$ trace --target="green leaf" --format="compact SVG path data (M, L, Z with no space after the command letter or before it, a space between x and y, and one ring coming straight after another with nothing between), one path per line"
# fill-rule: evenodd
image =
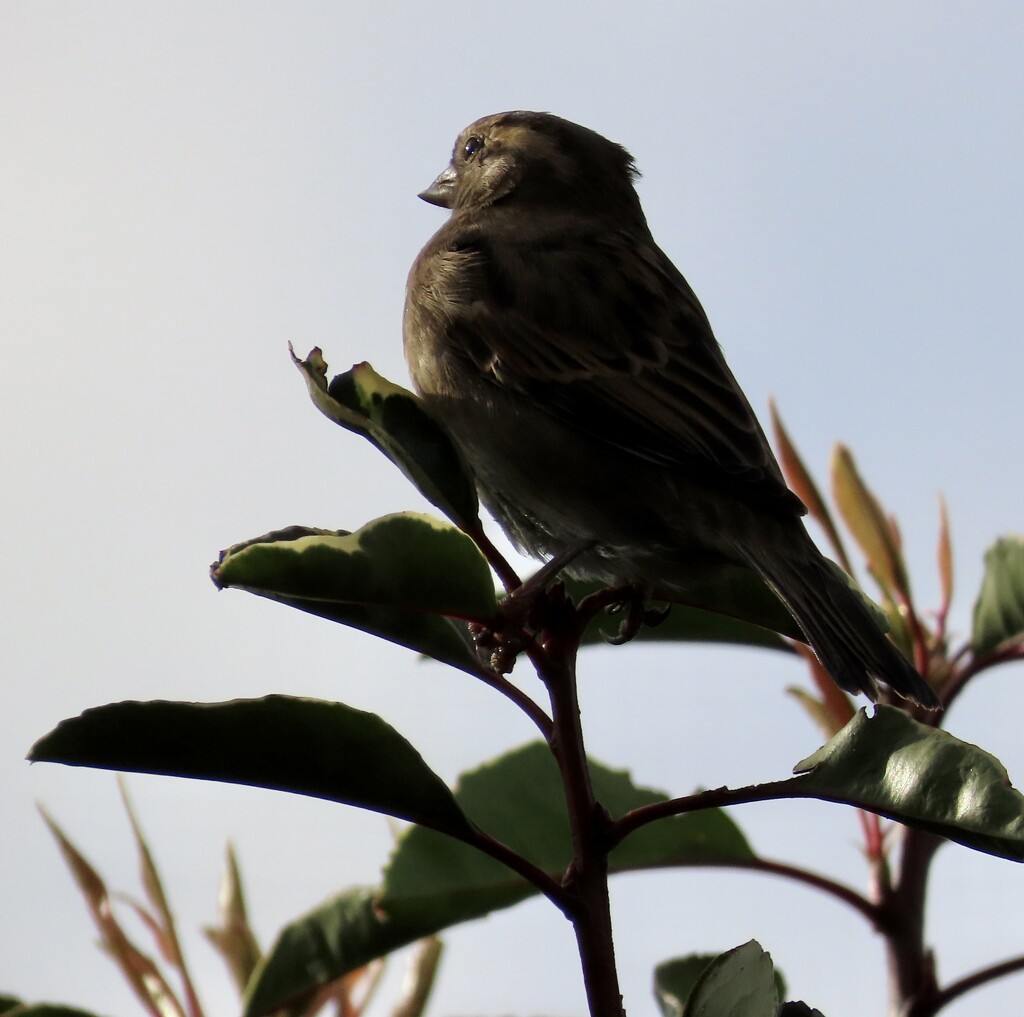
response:
M463 617L493 619L497 602L487 565L471 541L457 530L423 515L406 513L387 516L370 523L355 534L296 526L267 534L227 549L210 571L218 587L234 587L332 621L365 631L476 675L481 668L475 645Z
M319 349L314 349L304 361L291 352L292 360L304 375L311 398L318 409L334 422L366 438L394 462L427 499L462 529L479 528L479 507L472 474L448 433L426 410L414 394L377 374L368 363L359 364L327 383L327 366Z
M332 603L372 604L483 621L493 620L497 604L489 567L473 542L455 527L427 515L415 513L397 513L374 520L354 533L298 528L277 531L234 546L222 553L211 574L216 584L266 595Z
M259 593L262 597L328 620L374 635L471 674L479 675L481 664L475 642L470 634L468 624L458 619L378 605L335 603Z
M270 1012L286 1000L300 999L312 989L390 951L442 929L513 905L537 893L537 889L500 863L465 844L421 827L413 827L404 834L390 862L379 894L352 891L286 927L266 958L247 996L247 1017ZM455 797L462 810L479 827L553 876L560 877L572 858L569 828L558 770L547 746L536 742L462 776ZM740 831L722 811L711 809L649 824L626 839L611 855L611 869L616 872L683 864L712 864L753 859L753 852ZM626 773L591 762L595 795L614 817L667 798L663 793L635 786Z
M789 782L803 796L847 803L938 834L980 851L1018 861L1024 860L1024 797L1012 787L1006 771L996 758L978 747L913 720L908 714L894 707L876 706L873 715L862 709L842 731L811 756L796 765L795 770L802 775Z
M683 1017L685 1004L700 976L717 955L694 954L661 963L654 970L654 993L663 1017Z
M976 655L989 654L1005 641L1024 637L1024 539L1017 537L1005 537L998 540L985 554L985 571L980 592L974 608L972 647Z
M160 702L124 702L88 710L76 718L63 721L31 749L30 760L207 779L269 788L355 805L445 831L456 837L469 834L469 824L446 785L432 772L410 743L376 715L336 703L274 695L259 699L207 704Z
M299 1008L311 1000L319 986L328 984L341 974L356 970L376 958L412 941L403 930L389 928L376 911L375 891L365 888L352 888L332 898L300 919L285 926L254 972L244 997L244 1017L268 1014L285 1006Z
M654 982L655 995L663 1017L680 1017L687 1012L686 1003L701 977L711 964L718 960L718 955L710 954L694 954L664 962L655 969ZM773 971L774 986L777 998L783 997L786 993L785 981L779 971Z
M679 1013L681 1017L776 1017L778 998L773 965L769 954L764 951L756 941L752 940L717 957L709 963L696 981Z

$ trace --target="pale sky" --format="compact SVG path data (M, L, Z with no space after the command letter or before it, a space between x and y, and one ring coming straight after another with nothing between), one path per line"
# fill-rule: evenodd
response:
M405 384L399 325L406 272L444 214L415 198L447 162L455 134L475 117L505 109L549 109L626 145L644 173L639 190L655 236L696 288L749 400L762 415L773 395L807 460L820 477L835 439L851 444L873 488L900 518L920 604L934 605L936 494L948 498L960 584L951 622L965 634L986 548L997 535L1021 530L1024 500L1021 460L1024 12L1017 3L547 3L18 2L0 2L0 298L3 530L0 786L5 832L0 853L0 993L71 1003L113 1017L141 1012L94 941L86 911L33 805L41 801L117 888L137 892L135 864L113 774L23 762L34 739L87 707L124 699L218 700L276 692L331 698L382 714L448 779L533 736L505 700L402 649L209 583L206 568L222 547L290 523L354 529L382 513L425 506L406 482L364 443L333 428L313 409L285 348L321 346L334 371L363 360ZM583 664L583 710L593 756L669 793L782 777L821 740L783 688L806 680L798 663L758 651L639 646L588 651ZM235 841L262 940L342 886L376 882L392 838L381 816L271 792L133 775L128 783L163 870L210 1017L236 1010L228 980L197 929L213 919L224 841ZM882 944L829 899L765 877L688 871L620 877L613 889L622 982L631 1015L652 1014L651 969L668 956L728 949L755 936L773 955L795 995L835 1017L884 1012ZM585 1007L570 928L545 902L536 901L447 933L449 949L430 1014L582 1014ZM936 863L930 934L945 979L1023 950L1024 869L947 845ZM733 810L756 849L865 885L855 815L836 806L804 801ZM950 713L949 730L992 751L1024 783L1019 665L983 681ZM1024 991L1020 976L947 1009L950 1017L1010 1011Z

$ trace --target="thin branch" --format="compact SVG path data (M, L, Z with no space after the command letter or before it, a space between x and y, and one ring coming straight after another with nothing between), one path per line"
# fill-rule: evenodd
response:
M550 697L553 726L550 744L561 774L573 847L573 860L562 882L582 964L585 988L591 1017L625 1017L615 961L608 887L608 830L611 820L596 801L586 752L577 692L576 659L585 624L560 586L555 588L544 606L544 616L537 639L527 650Z
M479 828L474 828L472 835L458 838L500 862L535 887L569 918L570 896L559 881L518 853ZM458 836L446 830L449 835Z
M616 846L632 833L651 822L709 808L719 808L762 801L809 798L870 809L850 799L833 798L822 794L820 789L803 789L801 776L734 789L721 787L635 809L613 823L609 831L610 847ZM887 918L887 910L848 887L818 874L784 863L759 858L753 861L713 862L713 866L742 868L778 875L816 887L855 909L878 930L883 931ZM941 842L941 838L936 838L936 844Z
M947 654L947 664L952 667L957 666L966 658L969 657L972 651L972 646L969 640L963 643L959 648L952 652Z
M932 1001L923 1009L913 1011L913 1017L930 1017L944 1007L966 993L999 978L1019 972L1024 971L1024 954L981 969L957 980L938 992Z
M800 777L794 777L782 780L747 786L735 789L724 787L702 791L692 795L655 803L632 810L613 823L609 831L609 848L615 847L627 836L643 826L661 819L710 808L718 808L753 802L806 797L822 798L820 793L803 792Z
M467 524L462 527L463 531L472 539L505 588L506 592L510 593L522 586L522 581L514 569L485 533L481 524L477 520L472 524Z
M739 863L734 866L727 863L728 867L745 868L793 880L814 888L831 896L854 909L874 927L878 927L878 908L864 896L851 888L828 877L793 865L762 858L758 858L753 863Z
M687 863L674 862L651 868L674 868L693 867L738 869L782 877L816 889L851 907L875 928L879 925L880 910L877 906L853 889L826 876L786 863L761 857L753 859ZM472 838L465 838L465 842L477 848L513 870L541 892L569 917L569 896L565 889L557 880L499 841L482 831L476 830Z
M995 650L977 657L973 657L951 677L943 692L946 709L957 698L969 681L984 671L1004 663L1024 660L1024 640L1019 639L1010 642ZM957 657L969 653L969 645L958 652Z
M795 881L818 890L851 907L876 929L879 921L879 909L868 899L850 887L817 873L786 863L760 857L745 860L717 860L705 862L671 862L649 867L653 869L708 868L719 868L736 869L778 876Z
M1019 638L1005 644L1001 648L982 657L972 669L975 674L992 667L1009 662L1024 660L1024 640Z
M545 740L550 740L552 731L552 720L544 710L528 695L496 670L482 666L472 673L484 683L506 697L523 711L539 730Z

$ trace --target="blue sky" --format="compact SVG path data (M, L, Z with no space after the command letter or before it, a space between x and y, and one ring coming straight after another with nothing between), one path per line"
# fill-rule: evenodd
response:
M3 531L0 786L7 835L0 850L0 990L73 1003L116 1017L139 1012L105 958L33 803L41 800L119 887L135 886L128 834L112 775L23 763L32 740L88 706L128 698L222 699L278 692L338 699L385 716L448 778L531 736L505 701L390 646L209 584L205 569L221 547L287 523L353 528L387 511L423 507L407 484L363 443L336 432L311 407L285 348L321 346L335 370L363 360L404 383L399 324L407 269L443 215L414 197L446 163L454 136L473 118L507 108L546 109L594 128L631 149L644 175L638 187L655 236L698 291L739 380L759 414L773 395L808 462L822 475L835 440L851 444L868 479L901 521L920 603L933 604L936 493L949 499L959 584L952 625L966 632L987 544L1022 527L1021 384L1024 14L1015 3L408 3L7 3L0 6L0 293ZM798 665L751 651L630 647L591 652L584 663L583 706L594 756L666 791L781 777L819 743L783 687L805 680ZM342 885L374 882L392 839L380 817L248 789L133 776L128 784L166 872L211 1013L231 1013L231 989L195 929L212 918L223 843L236 842L262 938ZM618 948L629 1012L651 1013L650 969L664 957L761 939L799 993L832 1017L882 1011L881 943L829 901L768 879L693 872L625 877L615 885ZM583 1013L570 929L537 901L453 933L432 1013ZM940 854L931 919L944 977L1020 951L1021 870L952 847ZM801 861L862 886L855 817L835 807L806 802L739 809L734 816L764 854ZM995 752L1020 781L1024 760L1017 719L1019 666L983 681L949 717L950 730ZM1007 1011L1020 979L949 1008L951 1016Z

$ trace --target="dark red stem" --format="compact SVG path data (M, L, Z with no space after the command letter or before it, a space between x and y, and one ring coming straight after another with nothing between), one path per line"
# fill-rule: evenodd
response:
M569 818L574 858L562 881L569 900L566 912L574 926L591 1017L625 1017L615 962L608 886L609 818L595 798L584 743L577 689L575 662L582 635L582 624L569 602L551 602L545 614L546 625L536 644L528 651L550 695L553 729L550 743L562 776Z

